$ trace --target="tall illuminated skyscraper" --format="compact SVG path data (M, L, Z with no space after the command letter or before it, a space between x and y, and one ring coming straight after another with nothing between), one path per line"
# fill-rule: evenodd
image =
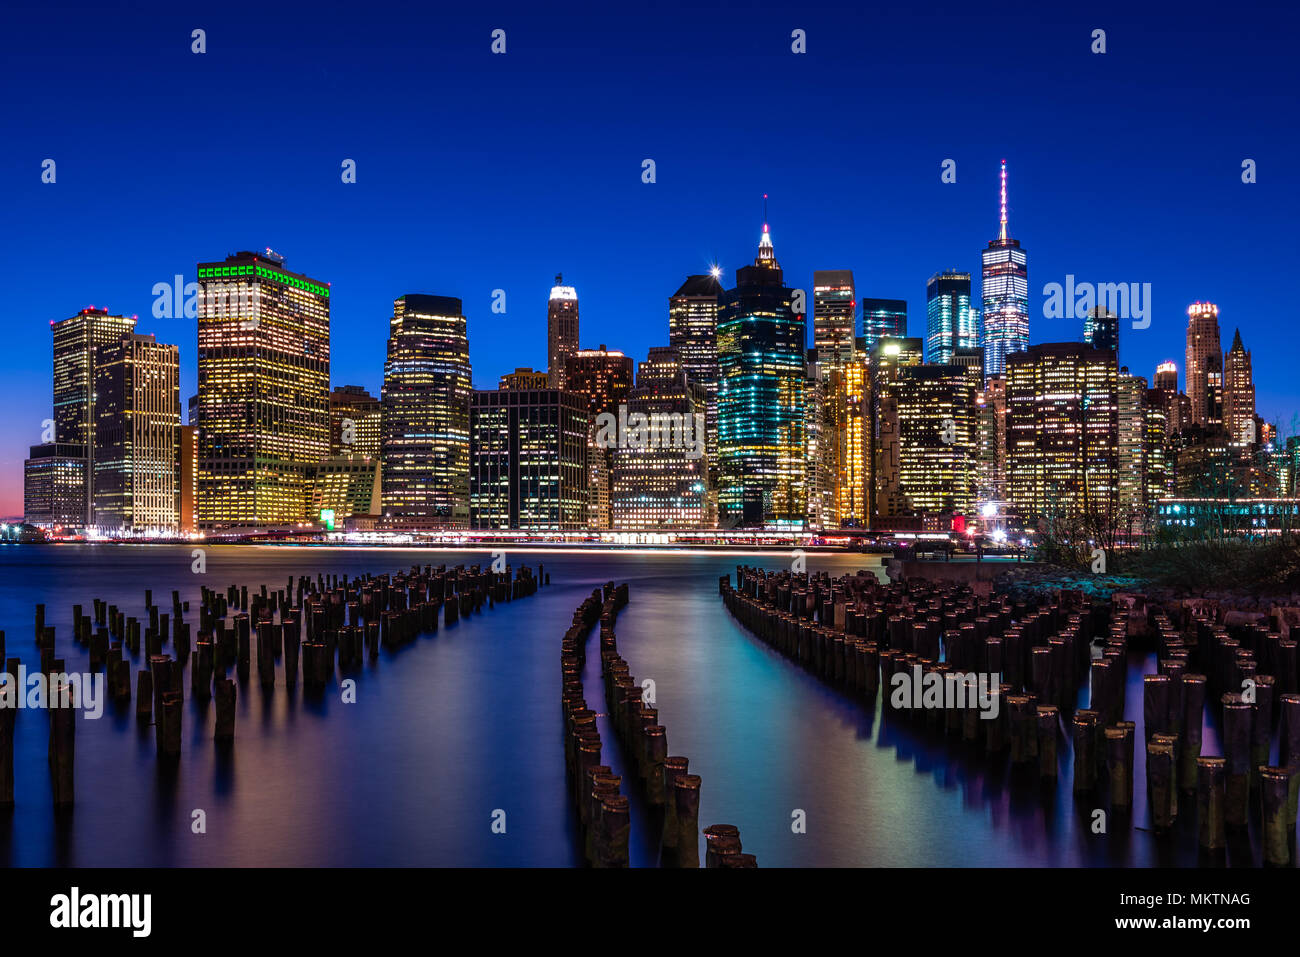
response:
M977 314L971 309L971 278L969 273L947 271L933 275L927 282L927 330L925 356L927 364L947 364L952 362L955 350L959 348L975 348L978 344Z
M633 360L621 352L608 350L602 343L598 349L579 350L566 359L565 389L586 398L592 423L589 439L587 488L589 492L588 528L605 530L612 526L611 502L613 462L610 449L596 446L595 419L602 413L618 413L619 407L626 400L633 385Z
M985 376L997 376L1005 373L1007 356L1029 348L1028 290L1026 253L1019 242L1008 235L1006 165L1004 159L1001 172L999 237L989 242L982 254L982 284L983 326L980 344L985 347Z
M700 528L708 525L706 480L707 476L706 444L704 429L696 429L696 421L704 422L706 398L703 386L688 377L676 348L651 346L646 361L639 364L635 387L626 399L627 417L645 415L650 431L639 449L625 445L612 450L612 528L627 530L652 530L662 528Z
M1144 376L1131 374L1127 367L1121 367L1117 380L1116 402L1117 410L1117 503L1123 516L1145 505L1147 488L1146 473L1146 442L1148 427L1146 404L1147 386Z
M1113 516L1117 498L1118 446L1117 384L1118 371L1113 353L1076 343L1039 344L1008 357L1006 379L1007 425L1007 486L1009 498L1024 521L1081 513L1104 518Z
M873 525L877 518L891 518L907 514L910 508L902 493L899 406L895 387L904 369L923 364L924 341L918 337L883 337L876 344L871 354L868 372L870 387L866 397L870 403L866 456L871 477L869 509Z
M586 528L588 515L587 458L591 419L585 396L550 386L548 374L519 369L501 378L498 390L474 390L471 402L470 524L473 529L576 530Z
M805 518L805 477L804 404L806 317L793 311L793 290L784 286L782 270L775 257L770 233L765 222L755 263L737 270L737 286L724 294L720 305L718 331L719 379L719 518L722 525L755 524L801 527Z
M173 531L179 526L177 484L180 477L177 460L180 444L179 355L177 346L158 343L153 336L129 334L112 344L100 346L95 371L95 448L92 472L94 525L104 531Z
M557 274L548 299L548 376L552 387L565 388L567 359L579 351L579 302L575 287L563 285L562 274Z
M870 367L866 355L857 355L844 371L845 416L844 439L844 454L835 486L835 514L841 526L865 528L870 524L872 491L874 470L871 452L872 447L871 438L872 416Z
M1251 353L1244 349L1239 329L1234 332L1233 343L1225 358L1224 382L1223 386L1224 426L1232 441L1239 444L1248 444L1259 440L1255 427L1255 389L1253 383Z
M965 367L951 364L926 364L899 368L891 388L892 395L897 404L899 447L899 490L910 514L973 517L977 471L978 416L975 401L975 381Z
M219 261L198 264L198 422L199 432L197 510L201 529L293 523L305 519L309 504L310 471L329 451L330 291L327 283L284 269L283 258L268 250L265 254L240 252Z
M1217 374L1221 388L1222 359L1217 305L1197 301L1188 307L1188 325L1186 335L1186 360L1185 369L1186 391L1190 403L1191 423L1209 429L1214 415L1213 380Z
M394 301L382 391L381 506L385 521L398 527L468 527L469 521L470 404L472 387L466 319L460 298L408 293Z
M1161 404L1164 411L1164 425L1166 440L1170 439L1184 427L1190 424L1190 402L1186 394L1179 391L1179 372L1176 364L1172 359L1158 364L1153 381L1153 390L1160 393Z
M100 347L118 344L123 337L134 332L136 318L109 314L107 309L92 307L81 310L73 317L50 323L53 340L53 414L55 430L54 444L64 447L60 451L64 458L75 449L80 449L80 457L86 460L80 472L85 478L81 494L82 506L79 519L74 524L90 524L93 518L92 504L95 426L95 375ZM63 467L59 474L65 478L75 472ZM66 518L66 507L60 513Z
M705 390L708 482L711 497L717 482L717 399L719 384L717 348L717 328L719 301L724 291L719 279L722 271L716 267L708 275L690 275L669 300L669 344L677 350L688 378L697 383Z
M870 356L878 342L884 337L903 338L907 336L907 304L906 300L875 298L862 298L861 309L861 334L863 341L863 354Z
M842 371L853 358L855 337L854 320L856 302L852 270L820 270L814 272L813 289L813 334L819 368L823 375L833 369Z

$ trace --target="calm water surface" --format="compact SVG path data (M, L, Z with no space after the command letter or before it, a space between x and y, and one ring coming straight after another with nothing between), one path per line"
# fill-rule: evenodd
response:
M629 581L631 602L618 621L619 648L637 679L653 678L670 753L686 755L703 781L700 824L732 823L762 866L1013 866L1195 863L1194 833L1159 843L1147 831L1146 811L1105 837L1096 836L1070 794L1069 748L1062 742L1060 785L1044 792L1034 780L985 768L982 756L891 720L817 681L749 635L724 611L717 580L740 562L788 569L789 556L626 552L564 553L519 550L508 557L513 564L544 564L553 584L532 597L472 617L365 664L357 673L357 703L342 704L336 679L321 697L286 689L282 672L268 695L253 678L239 685L235 748L224 755L212 743L213 711L186 695L182 759L171 770L157 765L153 728L137 726L132 705L77 724L75 809L55 817L47 768L48 716L24 709L16 718L16 808L0 815L0 863L17 866L112 866L573 865L575 828L565 783L558 644L576 606L591 589L609 580ZM192 574L189 546L0 546L0 619L11 655L35 669L34 604L43 601L67 670L85 670L86 656L71 638L72 605L100 597L145 621L144 588L168 611L171 590L180 589L196 634L200 585L281 588L291 575L390 573L418 564L489 563L489 551L208 546L206 575ZM653 815L625 775L633 813L632 864L656 864ZM842 574L879 561L871 557L809 554L809 570ZM589 706L603 709L596 635L592 635L584 680ZM1137 656L1131 661L1128 717L1141 725L1141 672L1154 664ZM605 761L619 770L625 762L612 729L604 725ZM193 810L206 812L206 834L191 833ZM492 834L492 813L506 811L507 833ZM807 833L791 833L794 810L806 812ZM1146 789L1139 754L1134 803ZM1210 728L1205 753L1219 753Z

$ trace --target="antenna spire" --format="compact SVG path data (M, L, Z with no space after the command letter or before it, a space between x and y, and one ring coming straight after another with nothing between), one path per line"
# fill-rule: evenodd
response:
M1001 189L1000 200L1001 204L1000 217L1000 239L1004 242L1007 238L1007 185L1006 160L1003 158L1001 168Z

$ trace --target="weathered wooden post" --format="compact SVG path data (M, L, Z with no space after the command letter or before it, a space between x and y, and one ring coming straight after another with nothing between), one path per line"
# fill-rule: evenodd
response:
M699 868L698 837L698 821L701 781L700 775L684 774L676 779L674 787L675 814L678 824L678 835L676 845L678 863L680 867Z
M1107 760L1110 782L1110 795L1112 808L1128 810L1132 807L1134 735L1135 726L1133 722L1124 721L1107 728L1105 732L1107 745Z
M1203 850L1214 852L1223 850L1226 846L1225 811L1226 798L1225 785L1226 760L1221 757L1203 756L1197 759L1197 786L1198 842Z
M1057 759L1058 709L1055 705L1039 705L1036 709L1036 728L1039 765L1039 774L1041 778L1055 779L1058 773Z
M214 693L216 716L214 732L214 740L218 742L229 742L234 739L235 719L236 686L234 681L228 678L221 678L214 684Z
M14 738L18 696L21 692L17 685L18 659L7 659L5 674L0 677L6 685L3 690L4 700L0 704L0 807L11 807L14 802Z
M1244 828L1247 824L1249 791L1250 761L1250 748L1252 729L1252 706L1244 701L1240 694L1226 694L1222 696L1223 708L1223 745L1226 762L1226 792L1225 821L1228 828Z
M58 807L71 806L74 802L75 710L71 705L71 686L66 677L56 682L52 682L49 691L49 715L50 719L49 760L51 771L53 803Z

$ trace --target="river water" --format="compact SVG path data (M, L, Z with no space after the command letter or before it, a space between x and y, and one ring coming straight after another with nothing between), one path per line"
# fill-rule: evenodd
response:
M821 683L752 637L729 616L718 597L718 577L741 563L788 569L789 554L516 550L507 555L512 564L544 565L552 584L527 599L498 606L379 657L356 672L356 703L342 703L337 677L321 697L286 688L282 672L268 695L253 678L239 684L235 748L224 755L212 743L213 709L185 695L182 759L170 768L155 761L154 730L109 704L100 720L77 719L75 809L55 815L47 765L48 715L24 709L17 716L15 808L0 814L0 863L15 866L570 866L579 863L563 758L559 642L575 607L593 588L609 580L630 582L630 599L617 624L619 648L637 679L653 678L670 754L685 755L703 780L700 824L733 823L761 866L1051 866L1196 864L1193 818L1184 814L1175 840L1158 841L1147 830L1141 755L1137 763L1134 822L1092 834L1090 811L1073 801L1065 739L1060 783L1049 790L1008 771L989 771L981 755L896 721ZM283 588L291 575L391 573L418 564L490 563L489 551L208 545L205 574L192 572L190 546L59 545L0 547L0 625L7 634L8 654L37 669L33 605L43 601L67 670L85 670L87 657L71 638L73 603L90 613L96 596L147 622L144 589L169 612L173 588L193 604L187 618L196 634L200 585ZM632 797L632 865L656 865L653 816L627 776L622 791ZM808 554L808 570L840 574L880 564L874 557ZM1155 665L1135 654L1130 667L1128 717L1141 726L1141 672ZM591 636L585 682L589 706L602 710L596 635ZM612 729L604 725L605 761L619 770L624 762ZM505 834L491 827L497 811L505 811ZM804 812L806 831L791 828L796 810ZM1211 728L1204 753L1219 753ZM198 809L205 820L205 833L193 832Z

